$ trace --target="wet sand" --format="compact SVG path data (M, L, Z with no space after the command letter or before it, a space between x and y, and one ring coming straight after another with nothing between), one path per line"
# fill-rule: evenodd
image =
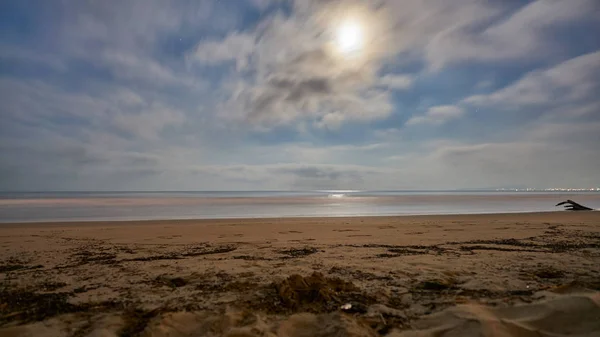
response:
M25 224L4 224L0 226L0 336L417 336L600 336L600 212L550 212L545 213L437 216L192 220Z

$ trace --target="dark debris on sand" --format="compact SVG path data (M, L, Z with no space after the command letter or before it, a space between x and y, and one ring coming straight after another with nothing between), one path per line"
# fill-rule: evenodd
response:
M138 261L142 262L162 260L176 260L183 259L189 257L193 257L206 255L219 254L235 251L238 247L233 246L211 247L202 246L198 247L194 247L190 248L183 252L175 252L157 255L130 258L126 259L119 260L119 262L127 262Z
M181 277L171 277L162 275L157 277L152 281L152 285L159 286L167 286L171 288L177 288L182 287L188 284L187 280Z
M267 312L287 313L304 312L321 313L326 312L337 311L341 304L352 302L360 303L367 305L375 303L375 299L367 294L361 292L360 288L351 283L338 278L325 277L322 273L315 272L307 277L296 274L292 275L287 278L277 282L272 283L266 290L266 296L261 299L263 303L262 309L266 309Z
M361 245L347 245L348 247L359 248L386 248L388 253L381 253L374 256L380 258L389 258L405 256L418 255L425 255L429 254L436 255L440 255L448 252L448 249L441 247L438 245L400 245L378 244L365 244Z
M57 290L66 286L67 286L67 283L63 282L46 281L42 283L41 282L40 287L43 291L50 292Z
M287 255L290 258L294 258L303 257L317 253L320 251L316 248L312 247L303 247L305 248L282 250L278 251L278 253Z
M20 264L9 264L11 263L7 264L0 265L0 273L4 273L21 270L24 270L39 269L44 267L41 265L37 265L31 266Z
M189 251L181 254L182 257L191 257L204 255L219 254L231 252L236 250L238 248L234 246L221 246L223 247L209 248L203 247L199 247L192 249Z
M24 258L20 256L12 256L0 262L0 273L7 273L16 271L29 270L44 268L44 266L40 265L28 265L32 262L28 259Z
M451 289L456 289L456 282L454 279L440 280L437 279L433 280L426 280L419 283L415 288L416 289L434 291L439 291Z
M233 256L233 259L243 260L252 261L271 261L272 259L264 257L257 256L243 255L236 255L238 256Z
M115 260L117 256L115 253L97 252L86 250L82 250L72 255L77 260L80 265L97 262L98 263L102 263L111 264L116 262Z
M215 274L204 274L194 280L195 289L203 292L204 293L213 293L234 292L243 293L253 289L257 289L259 286L256 282L247 279L243 280L233 275L224 272L220 272Z
M474 245L462 245L458 248L462 251L467 251L472 252L475 250L502 251L505 252L546 252L543 250L530 249L514 248L500 247L496 246Z
M163 254L159 255L154 255L150 256L138 257L126 259L121 260L121 261L126 262L133 262L137 261L142 262L154 261L163 260L175 260L182 259L182 257L178 255L174 254Z
M521 252L540 252L545 253L549 252L556 253L561 253L580 250L589 248L596 249L600 248L600 242L583 242L580 237L577 241L549 241L537 242L542 238L538 237L531 237L533 238L521 239L517 239L479 240L474 240L462 242L449 242L448 245L460 245L460 249L464 251L483 250L508 251Z
M360 270L356 270L349 268L339 267L335 266L329 269L329 274L336 274L350 278L366 281L371 281L375 280L382 281L393 281L394 277L387 275L377 275L369 272L365 272Z
M0 324L4 324L11 321L38 321L60 314L73 312L77 311L77 307L67 302L69 295L68 293L55 293L41 294L25 290L15 290L11 291L2 289L0 293Z
M132 308L125 311L123 315L124 326L119 332L119 337L124 337L139 336L145 329L150 321L161 313L161 310L154 310L148 311L137 308Z
M0 325L11 322L15 322L23 323L39 321L62 314L79 312L115 310L121 307L120 303L111 301L107 302L95 303L73 304L68 302L68 299L74 294L69 292L49 293L39 293L25 289L12 290L4 289L0 289Z
M552 267L547 267L536 270L532 274L539 278L544 279L559 279L565 276L565 274L563 271L556 269Z

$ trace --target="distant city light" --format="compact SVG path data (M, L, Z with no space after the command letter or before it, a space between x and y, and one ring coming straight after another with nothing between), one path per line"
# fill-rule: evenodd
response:
M600 192L600 187L593 187L591 188L502 188L496 189L496 191L517 192Z

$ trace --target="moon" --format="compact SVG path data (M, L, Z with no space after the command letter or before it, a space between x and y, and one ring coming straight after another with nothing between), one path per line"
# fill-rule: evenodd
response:
M341 23L337 30L337 34L336 41L338 47L341 52L345 54L351 54L361 50L363 46L364 42L364 30L360 23L356 21L352 20L348 20Z

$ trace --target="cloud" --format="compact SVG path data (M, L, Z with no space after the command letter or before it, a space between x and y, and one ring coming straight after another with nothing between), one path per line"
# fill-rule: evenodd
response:
M134 0L121 3L94 1L16 6L20 20L6 21L7 33L0 36L0 59L8 64L0 69L0 189L348 189L454 188L514 184L547 186L556 182L578 187L600 181L598 155L600 46L591 32L598 29L597 0L552 1L408 0L302 0L190 1ZM349 17L364 24L364 50L346 55L334 44L338 26ZM405 124L406 111L417 112Z
M193 173L198 174L209 175L222 181L231 181L257 183L267 186L273 185L278 186L285 186L290 189L357 189L366 188L365 181L386 171L381 169L366 166L350 165L299 164L273 164L269 165L238 165L216 166L205 166L194 168Z
M100 128L105 133L111 134L116 137L114 128L139 141L159 140L161 131L169 127L181 126L186 120L186 114L180 110L167 106L162 103L155 103L135 92L127 89L113 88L109 89L102 87L97 92L89 91L84 94L69 93L37 81L14 80L0 79L0 97L3 101L4 110L0 111L6 123L14 126L5 133L15 132L27 125L32 125L51 130L59 130L72 137L82 137L91 130ZM40 130L30 131L37 135Z
M541 123L527 132L524 138L533 141L546 143L549 146L560 145L558 146L568 145L581 151L593 151L600 142L600 121L592 122L562 122L551 122Z
M464 101L476 105L485 105L500 104L506 106L517 106L550 105L558 103L567 103L580 101L594 95L599 90L600 80L600 52L593 52L568 60L545 70L538 70L528 73L516 82L502 89L490 94L471 96Z
M505 143L487 143L440 149L435 155L437 160L448 173L446 177L452 179L454 184L461 185L473 185L485 186L491 183L498 185L510 185L514 184L534 187L563 186L571 186L588 187L598 182L600 177L592 168L600 164L600 157L595 151L580 149L572 152L572 147L559 144L549 144L542 142L534 142L520 141ZM553 167L549 171L548 167Z
M268 129L301 121L306 121L320 128L336 129L346 122L361 122L386 118L392 111L389 93L380 87L407 88L412 82L408 76L390 75L381 81L377 79L377 73L386 57L393 54L377 45L369 47L357 60L339 54L324 35L331 34L331 22L343 15L346 8L335 2L322 3L314 2L300 4L294 16L286 17L279 15L262 21L252 33L233 33L218 41L200 42L191 58L203 66L235 61L238 72L231 73L223 88L228 99L219 109L222 116L231 121L251 124L263 129ZM362 14L370 20L382 15L382 11L364 6Z
M141 113L121 113L114 116L113 122L115 126L121 130L145 140L154 140L159 139L159 135L162 130L170 126L177 126L182 125L185 121L185 114L179 111L160 106L151 106L145 108Z
M388 87L395 90L403 90L407 89L411 87L414 81L413 77L409 75L386 74L380 77L379 83L384 86Z
M281 0L249 0L249 1L251 4L259 9L263 10L276 3L280 1Z
M35 139L17 142L4 138L0 147L0 168L5 168L4 176L0 178L0 188L6 190L53 190L94 189L98 190L127 188L121 179L127 176L132 181L142 177L161 173L161 158L150 153L133 151L123 147L112 149L104 143L89 142L65 137L59 134L46 131L42 138L43 143Z
M229 35L223 40L202 41L196 48L191 57L196 61L209 65L213 65L230 61L236 61L237 67L241 69L246 67L249 61L248 58L252 53L255 47L255 37L249 34L232 33L234 34Z
M532 2L516 11L506 19L499 19L498 14L505 11L491 8L479 9L478 12L484 15L472 20L448 26L435 34L425 49L425 55L433 69L439 69L448 64L469 61L476 61L485 62L503 60L531 59L548 57L560 52L560 45L552 40L552 32L563 26L584 21L596 21L600 18L596 14L600 8L598 2L594 0L556 1L539 0ZM476 8L475 5L464 8L463 15Z
M437 106L429 108L425 115L413 117L406 122L407 125L426 124L433 124L438 125L447 122L447 121L461 117L466 113L462 108L456 106L448 105L444 105L442 106Z
M551 46L544 37L547 28L554 24L560 24L591 18L589 11L597 6L590 0L577 0L576 5L566 5L559 1L538 1L519 8L505 19L501 17L515 8L510 6L493 5L471 0L463 0L450 3L446 1L431 1L426 4L416 1L383 1L375 7L352 1L317 1L295 2L293 16L276 15L260 22L254 30L229 34L221 39L201 42L189 57L198 64L207 66L232 62L236 63L236 71L229 73L222 87L226 100L217 107L220 116L231 122L242 123L263 131L294 124L311 125L321 129L338 130L346 123L382 120L394 113L390 93L385 89L404 90L412 86L414 76L407 74L379 73L385 66L401 57L409 58L423 55L433 69L439 69L446 65L467 60L491 61L545 56L532 51L537 48L548 51ZM367 44L358 59L349 59L339 54L331 44L336 22L350 15L359 16L366 24ZM432 111L432 118L415 118L414 123L429 122L441 119L442 112Z
M39 51L34 51L20 47L5 45L0 45L0 59L4 62L22 62L34 64L40 64L60 72L64 72L67 68L67 66L63 60L53 55L48 55L44 53L40 53Z
M96 99L87 93L79 94L75 94L63 91L47 83L36 80L22 80L6 78L0 78L0 96L2 100L3 107L0 112L7 120L18 121L26 123L40 123L55 117L70 118L78 120L93 121L101 117L109 106L106 101Z
M166 67L155 61L141 56L112 51L107 51L99 55L96 55L94 61L103 66L107 67L115 77L127 80L133 80L142 82L146 85L165 86L186 86L192 88L202 88L206 86L206 82L201 79L194 78L188 74L178 72Z
M20 39L16 42L2 44L3 58L25 60L48 66L62 72L70 72L64 77L80 72L86 73L88 81L96 81L105 70L118 79L127 82L159 87L178 86L195 87L205 85L204 81L186 72L185 66L179 62L173 62L172 55L165 55L165 45L169 45L170 52L185 47L182 40L190 34L190 30L197 32L203 29L218 32L220 24L222 29L228 29L237 24L239 8L211 0L190 1L179 1L133 0L126 3L114 3L101 1L67 2L52 5L46 4L30 8L28 14L35 17L35 29L28 39ZM207 20L213 16L220 20Z
M86 49L92 52L97 52L101 50L116 50L132 52L146 50L153 47L167 34L174 31L179 32L183 26L187 25L201 28L214 27L231 23L231 16L237 15L235 6L228 7L210 0L189 1L167 0L133 0L126 3L113 3L102 1L94 1L59 4L54 10L64 14L63 20L58 21L58 31L60 38L61 47L68 48L71 53L81 52L86 53ZM220 20L210 20L211 17L218 17ZM233 26L226 26L222 28L229 29Z

